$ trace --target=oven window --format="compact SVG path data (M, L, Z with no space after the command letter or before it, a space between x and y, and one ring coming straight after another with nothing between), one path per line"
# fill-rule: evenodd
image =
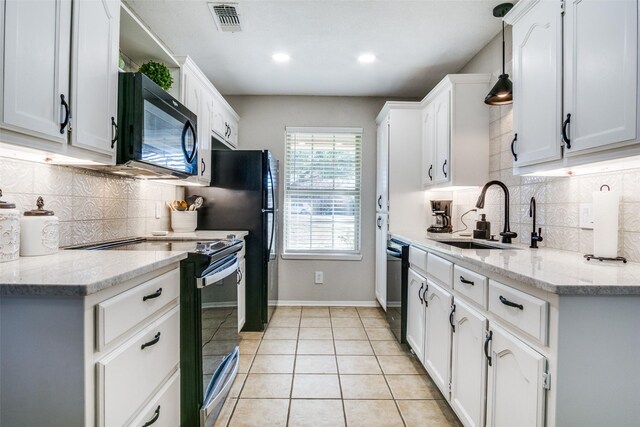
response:
M206 391L213 375L221 364L226 356L230 354L238 344L239 340L237 318L237 287L236 274L234 273L221 281L205 287L201 290L202 354L203 378L202 384L203 390L203 396L206 396Z

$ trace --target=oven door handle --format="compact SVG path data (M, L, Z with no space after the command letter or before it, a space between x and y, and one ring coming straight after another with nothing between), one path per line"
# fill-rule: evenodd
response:
M237 375L239 368L239 350L237 346L231 355L230 354L229 361L225 365L218 377L223 378L231 368L231 372L228 379L216 394L212 394L210 397L205 396L205 401L200 411L201 426L204 426L207 419L213 411L227 395ZM209 391L213 392L213 390L206 390Z
M239 262L237 258L236 258L233 263L224 269L196 279L197 288L203 288L214 283L218 282L233 273L237 270L239 266Z

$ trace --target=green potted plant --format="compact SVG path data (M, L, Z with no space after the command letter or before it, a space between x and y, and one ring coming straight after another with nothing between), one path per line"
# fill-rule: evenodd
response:
M139 71L144 74L157 84L162 88L166 90L170 89L173 83L173 79L170 71L168 67L164 64L158 62L152 61L148 61L140 67Z

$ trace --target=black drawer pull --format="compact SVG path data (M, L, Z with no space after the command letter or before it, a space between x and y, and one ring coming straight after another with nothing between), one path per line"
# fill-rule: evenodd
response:
M432 171L433 169L433 165L431 164L429 169L428 172L428 176L431 182L432 181L433 181Z
M422 282L421 287L418 292L418 295L421 301L421 305L422 304L424 303L423 296L422 297L421 292L424 286L424 282L423 284Z
M499 296L500 301L505 305L523 310L524 309L523 305L512 302L508 300L502 296Z
M512 139L511 148L511 152L514 158L514 161L518 161L518 158L514 148L514 146L516 142L518 137L517 133L516 133L513 140Z
M148 295L147 295L143 297L143 301L156 298L162 295L162 288L159 288L155 293Z
M60 134L63 134L65 129L69 122L70 118L70 111L69 106L65 100L65 98L63 94L60 95L61 103L62 106L65 110L64 119L62 123L60 123Z
M145 349L147 347L152 346L158 343L159 342L161 333L159 332L155 335L154 339L148 342L141 345L141 349Z
M147 427L153 424L159 419L160 413L160 405L158 405L158 406L154 412L154 417L153 415L152 419L145 423L142 427Z
M474 282L472 281L470 281L466 279L461 275L459 279L460 279L461 283L473 285L471 286L474 286Z
M486 357L488 360L488 365L492 367L492 359L488 351L489 344L492 339L492 331L488 331L485 336L484 348L484 352Z
M568 135L567 130L570 124L571 120L571 113L567 114L567 115L562 127L562 140L563 140L565 144L567 149L571 149L571 141Z
M111 148L114 148L116 141L117 143L119 133L118 132L118 126L115 121L114 117L111 117L112 133Z
M445 178L447 178L447 171L446 173L445 168L447 164L447 160L445 160L442 167L442 171L444 175Z
M237 270L237 285L241 285L240 284L243 278L242 270L239 267Z
M380 195L378 199L378 203L377 201L379 208L382 208L382 196Z

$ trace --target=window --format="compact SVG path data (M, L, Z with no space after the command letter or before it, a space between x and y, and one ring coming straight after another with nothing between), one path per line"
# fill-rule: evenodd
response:
M286 130L284 228L285 254L360 254L362 128L297 128L287 127Z

